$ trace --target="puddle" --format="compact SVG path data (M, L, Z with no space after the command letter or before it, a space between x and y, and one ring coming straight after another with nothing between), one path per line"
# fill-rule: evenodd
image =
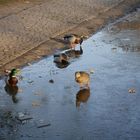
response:
M89 139L93 138L98 139L118 139L118 137L122 139L128 137L135 137L140 138L139 132L140 128L139 126L140 112L139 106L140 90L140 53L136 51L129 51L129 54L124 48L119 46L128 42L129 45L137 46L135 43L139 41L137 37L139 33L127 31L116 33L118 34L108 34L106 30L101 31L87 40L83 42L82 46L83 50L83 54L78 57L70 58L70 64L66 67L58 68L53 61L55 57L51 56L31 65L26 67L21 70L22 79L19 82L17 86L11 89L5 83L4 79L0 80L0 109L1 113L0 118L0 122L3 122L3 118L6 110L11 112L11 114L16 114L20 112L24 114L29 114L32 119L28 120L27 123L21 125L17 123L15 131L7 128L7 123L11 124L10 121L0 126L1 137L7 139L12 138L16 140L25 139L36 139L34 138L42 139L46 138L51 139ZM75 71L87 71L90 75L90 89L80 89L79 85L75 81ZM127 90L133 87L137 90L135 94L129 94ZM38 126L39 120L43 120L45 123ZM135 37L131 35L136 33ZM6 135L8 133L11 135ZM134 37L136 41L134 41Z

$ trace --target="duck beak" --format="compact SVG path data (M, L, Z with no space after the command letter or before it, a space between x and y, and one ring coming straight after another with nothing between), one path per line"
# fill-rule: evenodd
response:
M22 73L21 72L20 68L19 70L18 68L16 72L18 73L16 74L18 74Z

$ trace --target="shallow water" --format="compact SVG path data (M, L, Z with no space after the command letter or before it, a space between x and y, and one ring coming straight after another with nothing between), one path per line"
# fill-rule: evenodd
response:
M11 96L4 91L5 84L4 79L0 80L0 109L1 113L0 118L2 125L0 128L1 139L19 140L30 139L51 139L56 140L60 139L69 140L75 139L76 140L90 140L94 139L107 140L111 139L115 140L122 139L140 139L140 107L139 109L140 104L139 100L140 96L140 52L136 52L126 51L119 46L119 41L113 42L115 36L111 35L105 30L94 35L83 43L82 47L83 47L84 54L77 58L71 58L70 64L68 67L61 69L57 68L53 61L53 55L36 63L26 67L21 70L22 79L19 81L18 86L19 89L16 95L17 103L14 103ZM90 86L90 91L84 93L78 108L76 105L76 96L81 92L79 85L75 82L74 77L75 72L79 70L89 72L91 81ZM32 119L21 123L16 120L16 117L20 114L32 116ZM51 124L46 127L38 128L39 124ZM134 88L136 92L132 94L127 91L131 88ZM55 81L51 83L48 81L50 80ZM6 113L6 119L3 119ZM118 34L117 38L121 36ZM76 49L78 49L78 45Z

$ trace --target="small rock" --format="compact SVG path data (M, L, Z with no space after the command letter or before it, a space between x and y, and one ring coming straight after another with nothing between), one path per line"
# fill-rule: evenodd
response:
M28 83L31 84L35 81L32 80L29 80Z
M51 83L54 83L54 80L52 79L48 81Z
M90 69L90 74L93 74L94 73L94 69Z
M51 126L50 122L49 124L43 124L36 127L39 128Z
M27 1L23 1L27 4L31 3L28 1Z
M40 103L36 101L33 101L32 104L32 106L40 106Z
M29 66L33 65L31 63L27 63L28 67Z
M20 118L25 116L24 113L20 112L19 111L18 116Z
M127 92L131 93L135 93L137 91L133 88L131 88L127 90L129 91Z
M22 89L18 89L18 93L22 93L24 91Z
M110 48L113 50L117 50L117 48L113 47L115 48Z
M113 47L115 48L111 48L112 52L116 52L117 50L117 48Z

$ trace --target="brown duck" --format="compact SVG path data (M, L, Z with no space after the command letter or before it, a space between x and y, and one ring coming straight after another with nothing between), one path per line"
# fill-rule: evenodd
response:
M54 61L57 67L59 68L63 68L67 67L70 63L69 62L69 58L65 53L61 53L59 54L54 54Z
M80 45L82 44L84 39L88 37L84 36L79 36L75 34L69 34L64 36L64 40L67 45L68 43L71 49L76 47L77 44L81 44Z

